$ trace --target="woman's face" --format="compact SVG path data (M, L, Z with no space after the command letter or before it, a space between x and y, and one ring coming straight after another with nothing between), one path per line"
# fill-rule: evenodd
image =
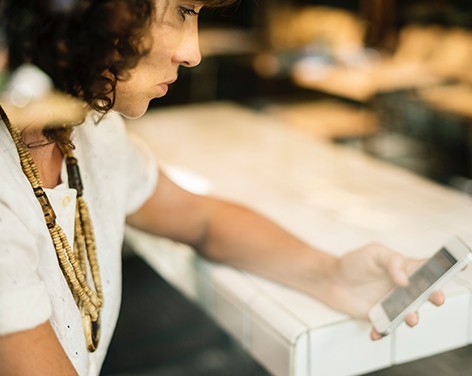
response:
M198 41L198 14L203 6L195 0L155 0L156 13L151 25L152 46L150 52L140 60L137 66L131 70L129 79L117 82L114 110L130 118L135 118L143 115L146 111L151 100L166 95L169 85L177 79L179 66L194 67L200 63L201 57Z

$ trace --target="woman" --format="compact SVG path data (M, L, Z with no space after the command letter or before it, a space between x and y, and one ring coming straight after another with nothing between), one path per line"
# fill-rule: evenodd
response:
M406 285L407 273L418 264L376 243L338 258L310 247L259 215L238 205L189 193L174 184L156 165L146 152L126 135L120 114L131 119L146 113L150 99L163 97L177 77L179 67L195 67L200 61L197 30L198 14L204 6L224 6L232 1L154 0L6 0L4 10L9 52L9 70L19 73L32 68L34 77L45 84L41 93L13 75L2 101L0 129L0 227L0 374L98 375L116 322L120 303L120 253L125 223L143 230L190 244L204 257L254 272L302 291L334 308L358 318L365 318L368 310L393 284ZM74 109L74 117L70 112L57 114L55 91L48 91L48 78L54 88L71 96L65 107ZM22 92L25 102L20 107L13 99ZM431 298L437 304L442 304L443 296L439 293ZM418 321L413 313L406 322L413 327ZM79 109L86 102L86 116ZM371 338L379 339L374 331Z

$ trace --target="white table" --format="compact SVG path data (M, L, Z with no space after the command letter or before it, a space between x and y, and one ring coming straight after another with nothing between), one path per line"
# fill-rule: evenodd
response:
M311 139L268 116L228 102L153 110L141 119L129 121L129 130L143 137L172 176L185 187L196 192L213 194L246 204L267 215L309 243L338 255L374 240L379 241L409 255L421 257L431 254L453 235L459 235L472 245L472 205L469 197L431 182L402 169L373 159L357 151ZM126 238L140 255L175 287L201 307L244 346L247 351L274 375L351 375L360 374L463 346L472 342L470 293L467 284L470 279L467 271L446 287L447 303L440 310L428 303L420 309L421 325L413 330L403 325L392 335L376 343L369 340L369 324L347 317L300 293L241 271L204 261L187 246L129 230Z

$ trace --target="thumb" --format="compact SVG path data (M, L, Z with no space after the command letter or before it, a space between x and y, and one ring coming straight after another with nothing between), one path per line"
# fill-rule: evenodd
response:
M390 277L395 284L399 286L408 286L409 280L407 270L407 261L405 257L397 253L392 253L386 265L386 269Z

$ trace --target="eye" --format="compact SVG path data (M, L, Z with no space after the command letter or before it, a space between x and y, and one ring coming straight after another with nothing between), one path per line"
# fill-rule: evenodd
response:
M197 16L200 14L193 9L192 8L180 7L179 9L182 16L185 21L187 15L188 16Z

